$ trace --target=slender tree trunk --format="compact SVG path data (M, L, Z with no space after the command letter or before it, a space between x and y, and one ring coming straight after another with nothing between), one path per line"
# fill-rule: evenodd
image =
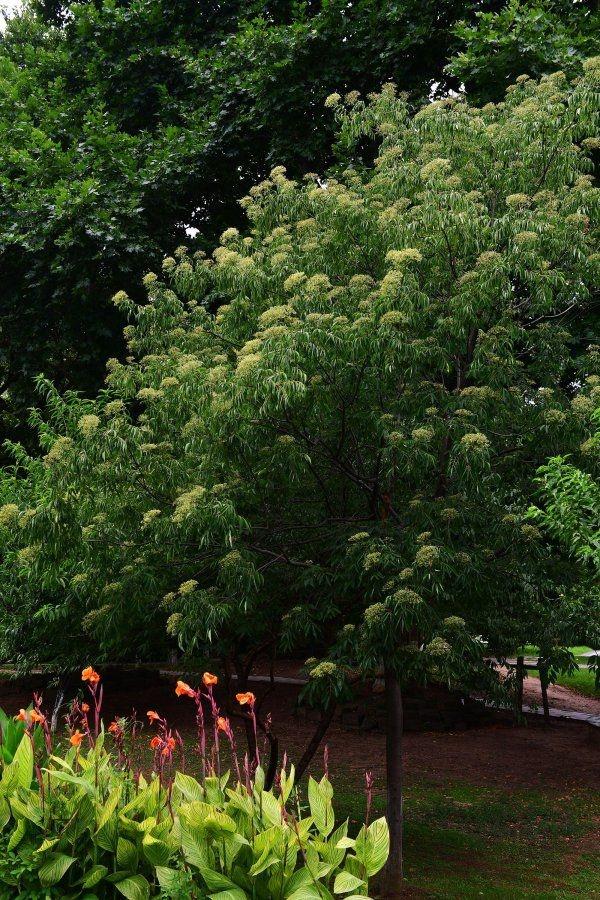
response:
M516 675L516 686L515 709L517 724L521 722L523 714L523 694L524 672L524 656L517 656Z
M252 761L256 758L256 739L253 726L251 721L248 717L244 717L244 725L248 750L248 759ZM238 692L242 693L248 691L248 676L244 666L239 658L235 658L234 662L237 678L236 687Z
M548 675L548 668L546 662L542 659L538 659L538 667L540 678L542 702L544 718L546 725L550 725L550 714L548 698L548 686L549 682Z
M322 709L320 719L315 730L312 737L296 767L295 774L296 783L298 783L304 774L316 752L332 720L336 710L336 705L332 700L326 708Z
M389 669L385 669L386 726L386 765L387 787L387 818L390 835L390 853L383 877L383 896L389 899L401 897L403 873L403 752L403 707L400 683L395 673Z

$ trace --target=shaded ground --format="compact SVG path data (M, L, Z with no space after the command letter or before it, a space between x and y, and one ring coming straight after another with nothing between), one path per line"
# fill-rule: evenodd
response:
M525 727L499 723L453 733L410 733L405 736L405 765L409 779L425 778L434 783L465 779L476 785L551 787L559 789L585 788L590 791L600 791L600 747L593 741L590 726L555 719L547 729L540 720L532 718ZM193 702L185 698L177 698L174 693L174 682L144 673L113 679L108 675L105 682L105 704L103 714L107 722L116 715L129 716L135 711L139 720L145 720L145 710L156 709L185 736L192 738L195 729ZM350 731L334 721L326 737L332 770L361 778L367 767L381 778L384 771L385 738L381 734ZM314 731L315 723L293 714L299 688L294 685L278 685L262 704L261 717L270 716L281 747L292 760L298 759ZM42 678L27 681L0 681L0 705L8 712L28 704L33 686L42 687ZM54 697L54 690L46 689L45 706L50 710ZM267 690L267 685L258 684L253 687L259 699Z

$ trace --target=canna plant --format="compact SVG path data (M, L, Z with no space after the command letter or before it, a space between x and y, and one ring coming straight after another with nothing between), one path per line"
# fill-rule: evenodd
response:
M368 898L370 881L385 864L390 844L385 818L364 825L354 839L348 835L348 820L337 824L332 801L333 789L327 775L308 781L306 806L296 791L294 765L281 767L274 788L266 790L264 769L245 760L244 777L236 764L237 778L232 781L229 770L219 775L220 753L216 741L211 754L217 767L203 767L199 780L172 765L177 740L158 713L149 710L148 719L157 730L149 745L155 752L153 773L147 777L133 769L124 750L122 725L97 730L77 727L76 719L87 722L87 712L80 703L68 716L71 747L65 752L51 752L41 769L28 731L24 734L11 762L2 766L0 781L0 846L4 852L0 883L20 894L26 876L31 895L95 899L123 896L138 900L154 896L225 900L307 900L340 896ZM223 731L236 755L231 727L214 707L215 739ZM179 681L177 693L192 697L192 688ZM109 736L114 739L116 753L106 747Z

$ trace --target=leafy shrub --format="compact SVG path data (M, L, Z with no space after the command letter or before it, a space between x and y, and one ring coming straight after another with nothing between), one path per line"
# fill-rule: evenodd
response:
M266 790L263 767L236 763L237 778L232 782L230 772L219 774L219 756L212 752L218 768L207 766L199 779L173 768L173 751L181 740L153 710L148 717L158 729L150 744L155 751L155 770L148 778L132 769L126 753L122 726L116 721L108 728L119 754L112 753L105 745L107 736L101 725L98 734L87 726L87 715L76 702L68 718L71 731L69 750L50 754L44 767L38 765L29 723L11 762L2 764L0 783L0 896L58 896L90 900L118 896L139 900L153 896L242 900L246 898L300 900L348 895L356 899L368 897L369 881L386 863L389 842L387 824L383 818L363 826L355 839L348 836L348 821L336 825L332 802L333 790L328 778L308 780L308 806L303 805L294 782L294 766L281 768L273 788ZM212 701L216 737L220 732L230 739L231 751L235 757L234 733L212 699L211 688L201 694L184 685L186 695ZM253 694L238 695L240 703L253 703ZM95 684L89 684L95 702L98 698ZM3 895L1 885L14 891Z

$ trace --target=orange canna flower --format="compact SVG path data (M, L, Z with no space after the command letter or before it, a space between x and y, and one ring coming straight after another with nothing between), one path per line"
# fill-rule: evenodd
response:
M228 733L229 729L229 720L225 717L219 716L216 721L218 730Z
M92 684L97 684L100 680L100 675L94 670L92 666L88 666L82 670L82 681L86 681Z
M45 716L37 711L38 710L33 709L30 713L30 718L32 722L37 723L45 723Z
M157 735L156 735L151 739L150 744L151 749L157 749L161 744L161 738Z
M28 715L26 710L21 708L18 714L13 717L17 721L21 721L27 723L28 723Z
M176 685L175 692L177 696L182 696L195 697L195 691L186 683L180 680L178 680Z
M254 706L256 699L255 695L251 692L244 692L236 694L236 699L240 705L248 705L252 707Z
M218 684L218 677L214 675L209 672L204 672L202 679L203 683L206 687L213 686Z
M159 715L156 711L152 710L148 710L146 714L150 722L152 722L160 720L160 716Z
M108 727L108 731L113 734L117 734L121 730L119 725L118 720L114 720Z
M81 704L81 709L83 713L88 713L90 709L89 704L84 702L84 703Z
M71 745L76 746L74 747L79 747L84 739L85 735L78 730L71 735L70 740Z
M163 746L162 755L166 756L172 753L176 746L176 742L173 737L169 737L166 741L164 748Z

